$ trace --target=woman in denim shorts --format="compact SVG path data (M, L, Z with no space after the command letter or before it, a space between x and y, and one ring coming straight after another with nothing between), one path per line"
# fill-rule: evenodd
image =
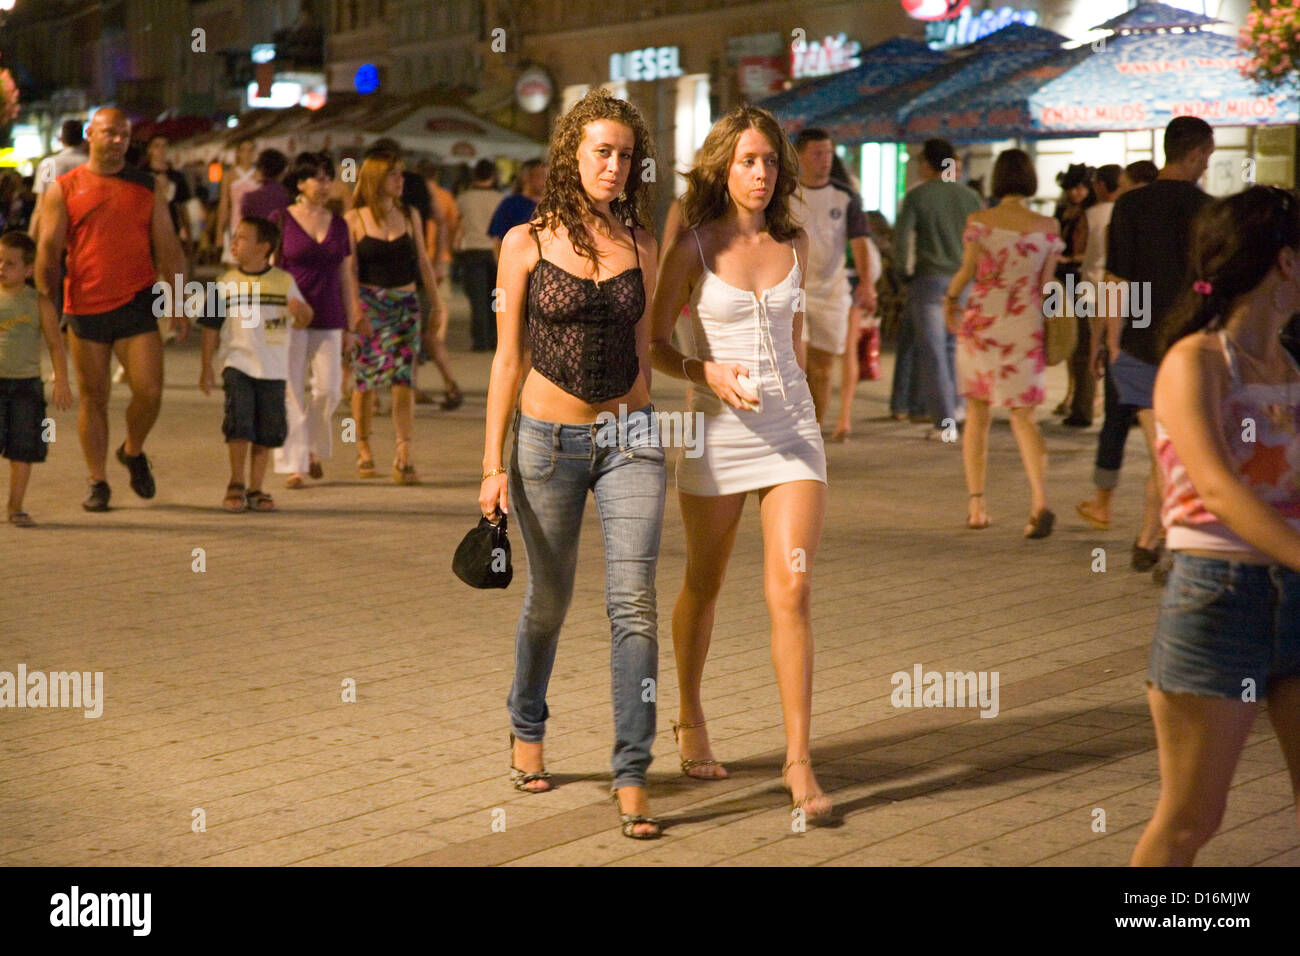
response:
M1162 782L1157 806L1131 857L1133 865L1188 865L1220 826L1234 770L1263 698L1296 788L1300 786L1300 368L1280 343L1279 331L1300 308L1300 197L1283 189L1255 187L1209 205L1194 224L1190 261L1193 283L1170 318L1167 341L1174 341L1160 367L1154 393L1158 454L1166 479L1162 516L1174 562L1163 597L1148 673L1148 698L1155 726Z
M665 463L649 393L648 328L658 250L648 224L653 204L639 172L653 154L648 131L637 109L605 91L595 88L558 121L550 153L550 175L534 221L513 228L503 238L498 273L498 343L489 384L480 507L485 517L511 512L528 554L528 584L515 637L515 675L507 704L511 723L511 777L517 789L534 794L551 789L541 756L548 711L546 696L561 627L572 596L582 520L588 493L594 494L604 542L607 611L611 630L611 679L614 717L613 788L625 837L658 838L662 827L649 814L644 782L656 727L657 608L654 584L664 507ZM516 400L515 443L509 471L503 467L503 444Z

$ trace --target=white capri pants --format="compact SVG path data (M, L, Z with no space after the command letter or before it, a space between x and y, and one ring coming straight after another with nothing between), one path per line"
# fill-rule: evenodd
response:
M288 377L286 383L286 408L288 431L285 445L274 450L274 468L277 473L308 473L310 455L326 460L332 453L332 415L342 396L342 330L291 329L288 344ZM310 393L306 388L310 376Z

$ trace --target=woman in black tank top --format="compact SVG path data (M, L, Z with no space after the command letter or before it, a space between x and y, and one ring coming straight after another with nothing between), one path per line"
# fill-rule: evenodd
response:
M357 424L358 475L363 478L377 477L369 442L375 403L375 390L390 385L396 446L393 470L394 482L413 485L420 482L408 450L413 432L413 388L418 349L420 313L416 279L422 277L435 314L442 310L432 265L425 250L419 213L401 203L402 163L396 155L380 152L367 156L359 171L355 206L345 217L354 242L362 310L370 322L371 334L359 336L353 361L354 387L351 397L352 415Z
M650 220L651 198L640 174L653 151L643 119L634 107L597 88L559 119L550 152L550 174L534 222L513 228L503 240L498 275L498 344L489 385L483 476L478 503L484 516L510 513L526 545L529 579L515 638L515 675L508 702L511 725L511 778L517 790L534 793L551 789L542 759L547 690L560 629L572 595L582 518L589 490L595 495L604 541L607 608L611 624L611 665L615 728L613 788L625 837L648 839L660 836L660 824L648 815L644 781L656 728L657 616L654 582L663 514L665 463L649 398L648 327L657 249L644 224ZM504 436L513 414L515 436L509 471L503 467ZM524 359L531 344L531 371Z

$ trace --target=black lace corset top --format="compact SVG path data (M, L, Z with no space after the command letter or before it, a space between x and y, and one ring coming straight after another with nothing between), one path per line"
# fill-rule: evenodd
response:
M532 354L532 365L539 373L565 391L590 404L598 404L630 392L640 371L634 330L645 309L644 284L637 251L637 266L602 281L576 276L542 257L529 276L526 318ZM541 257L540 240L533 234Z

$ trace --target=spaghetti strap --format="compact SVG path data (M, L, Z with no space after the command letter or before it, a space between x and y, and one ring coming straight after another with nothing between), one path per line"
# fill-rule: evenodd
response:
M1240 389L1242 385L1237 358L1226 335L1226 331L1221 329L1218 333L1218 337L1223 350L1230 374L1231 381L1234 389Z
M636 268L640 269L639 256L639 250L636 238L634 226L629 226L634 249L634 253L636 257Z
M707 265L697 231L694 227L691 231L692 236L694 237L697 244L702 265L703 265L707 271Z
M539 234L536 228L531 225L529 227L529 232L533 237L538 250L539 262L543 257L540 242Z
M794 255L795 265L799 270L802 275L802 268L799 262L797 251L797 249L795 246L794 240L791 240L791 248Z

